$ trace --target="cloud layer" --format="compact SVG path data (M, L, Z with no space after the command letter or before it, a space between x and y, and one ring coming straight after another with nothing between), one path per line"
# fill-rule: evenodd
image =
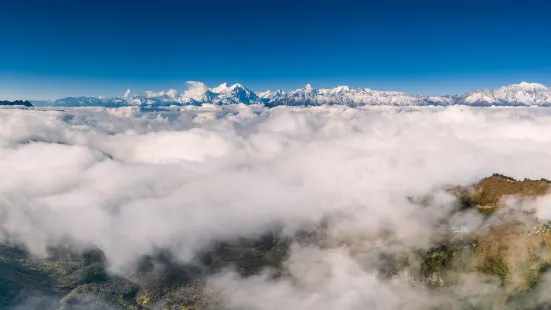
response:
M273 227L282 227L289 233L304 227L315 227L329 218L328 241L336 245L325 248L296 246L286 264L295 280L274 281L262 276L242 280L230 271L211 280L212 287L223 287L233 292L227 301L230 307L252 309L388 309L422 309L440 301L436 298L424 298L425 290L408 287L402 282L381 282L375 272L382 246L394 251L430 247L438 237L437 224L441 217L450 216L455 200L438 190L445 184L467 184L495 172L519 178L551 177L551 113L545 109L407 108L373 108L365 109L341 107L298 108L284 107L268 109L256 107L235 106L231 107L186 107L179 111L144 112L134 108L109 109L29 110L0 110L0 239L19 242L38 255L44 255L48 246L69 245L81 248L97 247L104 251L113 271L123 273L139 256L168 248L183 262L192 260L197 252L217 241L258 235ZM412 203L406 197L418 197L435 192L434 208L429 210ZM390 230L393 235L393 246L389 248L379 236ZM477 224L477 215L463 214L455 220ZM202 84L192 87L202 92Z

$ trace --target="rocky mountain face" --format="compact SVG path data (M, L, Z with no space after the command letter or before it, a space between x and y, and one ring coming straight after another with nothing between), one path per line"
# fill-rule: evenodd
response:
M302 88L289 91L271 91L255 92L240 84L235 84L230 86L225 83L213 88L208 88L201 82L190 82L191 87L187 91L181 92L174 90L155 92L148 91L145 96L133 95L129 91L121 98L95 97L69 97L56 100L50 103L43 101L39 105L68 106L100 106L109 107L132 106L168 106L213 104L218 105L241 104L263 104L269 106L289 105L294 106L339 105L353 106L435 106L464 105L471 106L533 106L546 107L551 106L551 89L540 84L524 82L494 89L475 89L461 95L429 96L392 91L381 91L364 88L350 88L346 86L341 86L331 89L315 89L309 84Z
M204 279L229 267L245 278L262 273L276 279L288 277L285 262L294 243L329 248L336 245L325 238L324 227L318 229L302 232L292 236L285 236L274 230L254 238L221 242L202 252L193 264L182 264L175 260L170 252L161 250L154 255L141 257L130 273L123 275L114 275L108 272L106 260L101 251L92 249L80 253L67 248L51 248L48 257L37 258L30 256L25 250L14 244L0 245L0 309L135 309L177 309L181 310L226 309L223 303L224 292L207 289ZM382 256L377 276L386 281L400 281L444 296L438 309L548 309L550 301L541 298L541 293L546 287L545 276L551 265L551 225L538 221L530 211L505 205L504 199L513 197L518 201L529 201L550 193L551 185L549 180L516 180L496 173L473 185L449 187L445 190L457 197L457 212L477 212L485 221L477 227L457 227L446 218L442 219L442 234L430 249L413 249L408 253L390 251ZM466 298L456 287L466 276L485 280L484 291ZM411 202L432 209L432 196L412 197ZM338 241L339 246L348 241Z

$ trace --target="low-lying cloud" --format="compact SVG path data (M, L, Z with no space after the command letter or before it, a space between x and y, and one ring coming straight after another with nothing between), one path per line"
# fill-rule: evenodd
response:
M276 227L290 233L305 227L316 227L328 221L327 232L328 248L296 245L286 263L292 278L276 281L265 275L244 279L229 271L210 280L211 287L224 287L232 292L226 302L231 309L420 309L441 304L441 300L419 287L412 287L400 281L381 282L375 271L381 249L399 251L414 248L429 248L438 238L438 223L442 217L452 217L455 200L440 190L444 185L470 183L496 172L520 178L551 177L551 113L545 109L409 108L377 108L317 107L313 108L207 107L183 107L181 111L144 112L133 108L110 109L24 110L0 110L0 239L24 244L33 254L44 255L49 246L70 245L83 249L96 247L103 250L113 272L123 273L142 255L150 254L159 249L170 249L182 263L191 261L199 251L219 240L255 236ZM407 197L419 197L433 192L435 208L429 210L411 202ZM458 223L478 223L477 214L453 215ZM393 244L386 244L380 234L392 232ZM202 85L193 85L189 92L202 91Z

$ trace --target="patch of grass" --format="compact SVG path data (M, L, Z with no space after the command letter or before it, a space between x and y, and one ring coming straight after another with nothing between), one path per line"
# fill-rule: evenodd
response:
M447 269L451 267L453 258L454 251L449 247L445 245L440 246L435 248L430 249L427 253L423 254L422 253L421 273L426 277L438 272L442 272Z
M551 263L547 262L543 262L545 263L540 264L537 268L532 270L525 276L526 280L526 284L527 288L534 288L538 284L541 279L541 276L545 273L551 269Z
M535 197L542 196L550 192L550 183L540 180L535 180L525 179L522 181L518 181L512 178L497 174L492 176L484 179L474 186L475 193L473 199L480 205L498 205L502 197L506 196Z
M492 214L498 209L497 206L489 205L485 205L487 206L481 206L477 208L478 212L483 215L490 215Z
M456 196L462 209L475 208L482 214L488 216L493 214L499 207L502 202L502 198L509 196L515 197L520 199L533 198L542 196L551 193L551 183L548 179L532 180L530 179L518 180L495 172L492 176L482 179L477 183L470 186L460 186L449 188L448 191L455 196Z
M509 269L505 261L501 256L496 255L494 256L486 256L482 263L478 268L478 272L479 271L485 274L497 276L501 280L501 284L504 284L509 274Z

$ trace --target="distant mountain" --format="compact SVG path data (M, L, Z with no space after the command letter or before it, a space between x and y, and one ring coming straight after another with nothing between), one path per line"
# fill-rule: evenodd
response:
M287 92L279 90L274 92L270 91L255 92L240 84L235 84L230 86L225 83L213 88L207 88L202 82L187 82L191 85L188 90L181 92L172 89L168 91L154 92L148 91L145 96L132 95L129 89L123 97L112 98L102 97L70 97L56 100L51 105L58 106L99 106L110 107L133 106L148 106L152 107L212 104L219 105L244 104L263 104L267 106L278 106L282 105L297 106L328 105L369 106L441 106L456 105L479 106L537 106L546 107L551 106L551 88L540 84L524 82L494 89L476 89L460 95L430 96L392 91L380 91L367 88L350 88L346 86L340 86L330 89L314 89L309 83L305 87Z
M244 86L240 84L235 84L229 87L225 82L217 87L207 90L201 102L207 103L211 102L219 104L237 104L241 103L246 104L253 104L260 103L258 95Z
M82 96L80 97L68 97L56 100L53 103L54 106L67 107L102 106L107 107L119 107L124 106L128 104L125 100L117 98L93 97Z
M21 106L32 107L33 105L28 101L17 100L13 101L9 101L3 100L5 101L0 100L0 106Z
M484 106L490 105L507 106L551 106L551 88L540 84L521 82L522 83L504 86L494 90L484 89L478 89L470 91L456 99L457 104L458 103L477 106L477 105Z

